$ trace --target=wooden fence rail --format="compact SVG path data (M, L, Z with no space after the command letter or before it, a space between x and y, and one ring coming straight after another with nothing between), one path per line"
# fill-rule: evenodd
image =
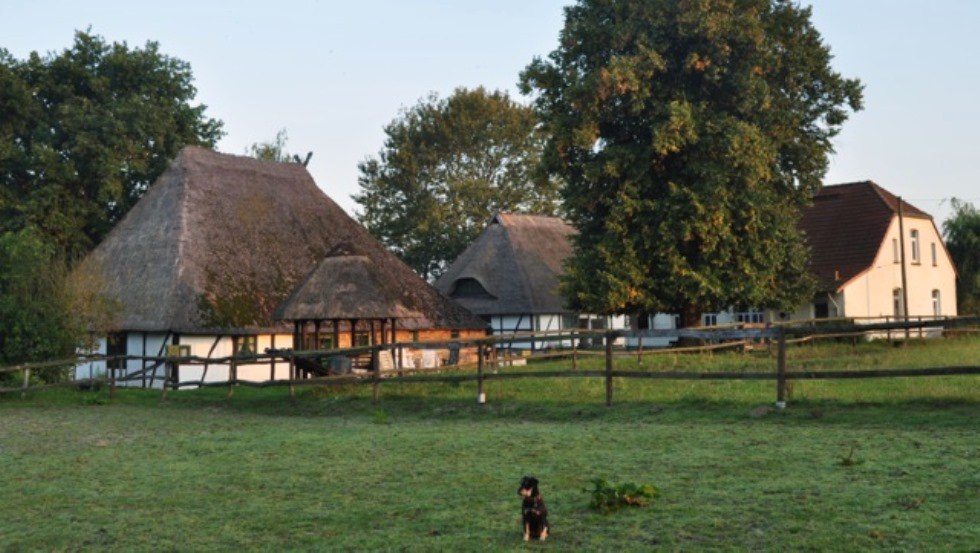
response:
M762 328L727 328L720 330L703 329L553 332L444 342L413 342L324 351L275 350L264 354L231 356L222 358L182 357L106 356L81 355L70 359L0 368L0 373L23 371L23 382L17 387L0 388L0 393L18 392L23 396L30 390L62 386L93 385L97 382L108 381L112 398L117 384L145 379L143 374L118 376L112 368L103 381L90 379L54 384L30 385L32 370L75 365L91 361L120 362L131 361L150 362L154 371L161 366L168 368L162 387L163 399L170 390L191 387L227 387L230 399L236 386L257 387L288 386L293 398L295 386L355 384L371 384L374 401L379 401L381 383L461 382L476 381L478 403L486 402L485 381L531 378L604 378L607 405L613 404L615 378L691 380L776 380L776 407L782 409L786 404L787 381L797 379L840 379L913 377L980 374L980 365L905 369L879 369L836 371L787 370L786 351L788 344L815 340L858 336L898 330L940 327L944 329L972 330L971 325L980 324L980 317L851 325L832 323L818 326L796 327L780 325ZM744 348L752 342L777 343L775 371L762 372L697 372L616 370L615 359L624 355L641 357L646 354L707 352L732 347ZM573 341L586 339L603 345L600 351L584 351L575 347L538 354L530 358L536 360L571 358L572 369L499 371L513 361L497 356L501 344L523 341ZM382 371L379 353L408 347L419 349L477 348L477 363L429 368L402 368ZM356 355L371 354L371 370L366 373L297 379L295 361L302 357ZM680 337L698 339L709 343L703 347L653 349L625 352L615 350L614 343L620 337L638 338L655 337ZM178 365L213 364L230 364L229 379L219 382L199 380L180 381L170 378L169 368ZM278 361L288 362L290 378L262 381L237 379L237 366L244 364L257 364ZM582 370L577 368L578 355L604 355L604 370Z

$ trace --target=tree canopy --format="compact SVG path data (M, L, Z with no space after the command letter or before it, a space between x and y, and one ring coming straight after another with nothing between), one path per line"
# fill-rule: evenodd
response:
M353 198L363 208L357 217L374 235L425 278L434 278L473 241L494 214L501 211L546 214L557 212L557 183L538 170L545 140L532 109L515 102L505 92L489 92L481 87L473 90L458 88L449 98L441 99L434 94L404 112L384 129L387 139L379 154L359 164L361 192Z
M72 47L58 53L31 53L26 60L18 60L0 48L0 232L35 227L70 259L78 258L96 244L135 203L183 146L191 144L213 147L221 133L221 122L205 116L205 106L191 103L196 94L189 64L161 53L158 44L150 41L142 48L131 48L125 43L107 44L103 38L86 32L77 32Z
M950 201L953 208L953 215L943 222L943 232L947 248L956 266L958 277L957 295L958 311L961 315L980 315L980 211L971 203L954 198Z
M830 50L810 21L811 11L790 0L731 0L679 2L672 0L582 0L567 8L559 46L545 59L537 58L522 72L522 92L536 94L535 105L550 136L545 155L546 168L563 179L562 201L570 221L579 231L562 286L573 307L599 312L630 311L670 311L682 313L685 324L696 324L701 311L729 306L790 308L810 294L811 282L806 275L807 252L798 225L799 212L820 185L835 135L851 110L861 109L862 85L832 71Z
M273 161L281 163L297 163L306 166L312 156L312 152L309 152L305 159L301 159L299 155L291 154L286 151L286 143L288 139L287 131L284 127L277 132L275 138L271 141L258 143L254 143L246 149L246 155L260 160L269 161Z

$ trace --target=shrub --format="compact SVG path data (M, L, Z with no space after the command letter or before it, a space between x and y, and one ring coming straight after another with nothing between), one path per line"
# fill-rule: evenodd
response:
M590 507L598 511L606 513L628 506L646 506L657 495L658 491L653 485L647 484L638 485L633 483L626 483L618 484L612 483L602 478L593 478L592 483L592 489L585 490L591 494Z

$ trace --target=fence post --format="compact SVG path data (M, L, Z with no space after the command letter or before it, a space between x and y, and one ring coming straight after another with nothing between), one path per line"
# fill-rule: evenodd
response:
M484 343L479 343L477 349L478 354L477 377L477 404L485 404L486 398L484 391L484 365L485 363L484 356L486 349Z
M605 375L606 397L606 405L611 407L613 399L613 380L612 376L613 364L612 346L613 342L613 332L607 332L605 336Z
M785 329L780 326L777 330L778 343L777 360L777 393L776 408L780 410L784 409L786 405L786 342Z
M378 404L380 392L379 388L380 386L380 379L381 375L379 350L373 349L371 352L371 363L373 375L373 402Z
M172 374L173 366L169 360L164 363L164 377L162 381L161 401L166 401L168 394L168 386L171 382L172 378ZM154 374L156 371L154 369Z
M22 399L26 398L27 390L29 386L30 377L31 373L31 368L26 368L24 372L24 379L22 385L21 397Z
M229 385L227 395L228 399L232 398L234 394L234 386L237 379L237 360L233 357L230 364Z
M643 348L643 336L640 334L638 334L637 339L637 363L638 365L642 364Z
M578 341L573 333L572 342L572 369L575 370L577 369L577 349Z
M110 369L109 367L110 384L109 397L111 403L116 397L116 368L115 366L118 361L118 358L112 358L112 365Z
M289 358L288 386L289 390L289 395L290 399L295 399L295 387L294 382L296 378L295 357L291 352Z

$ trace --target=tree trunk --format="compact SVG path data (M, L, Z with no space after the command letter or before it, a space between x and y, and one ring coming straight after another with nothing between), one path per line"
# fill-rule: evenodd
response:
M681 328L699 328L702 326L701 321L702 309L697 305L692 303L685 306L681 313ZM678 345L681 347L692 347L704 345L704 340L693 338L680 338Z

